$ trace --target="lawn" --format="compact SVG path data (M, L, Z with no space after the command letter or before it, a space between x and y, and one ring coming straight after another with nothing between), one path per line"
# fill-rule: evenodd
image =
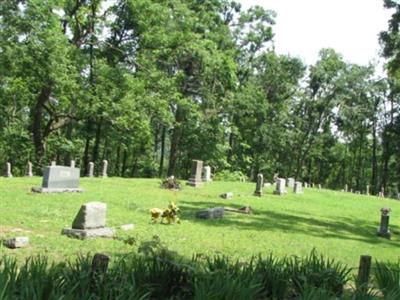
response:
M27 249L10 250L0 245L0 255L4 254L21 259L31 255L44 254L55 260L59 260L79 254L100 252L114 256L136 251L141 242L150 240L156 234L169 249L173 250L185 257L190 257L194 254L210 254L221 253L240 258L247 258L252 255L272 253L277 256L294 255L305 256L314 248L320 253L339 260L355 268L358 264L359 256L365 254L371 255L373 259L397 261L399 257L398 251L400 244L400 202L375 197L325 190L306 188L303 195L296 195L290 192L284 196L272 195L273 187L266 189L262 197L253 196L255 183L214 182L206 184L200 188L184 186L182 191L172 191L159 188L160 179L81 178L81 186L86 192L79 194L68 193L62 194L34 194L29 191L32 186L41 186L41 177L32 178L0 178L0 239L13 236L29 236L32 245ZM108 226L115 227L129 223L135 223L135 230L128 232L117 230L118 239L96 239L82 241L68 238L60 234L62 228L70 226L81 204L92 201L100 201L108 204L107 219ZM149 209L154 207L165 208L171 200L176 202L181 210L181 224L177 225L154 224L150 222ZM251 216L227 212L223 219L213 220L201 220L195 218L195 212L200 209L219 206L239 207L250 204L254 212ZM392 211L390 225L393 240L387 240L376 236L382 207L390 207ZM218 195L224 192L234 192L233 200L222 200ZM130 245L122 241L128 238L134 238L136 244Z

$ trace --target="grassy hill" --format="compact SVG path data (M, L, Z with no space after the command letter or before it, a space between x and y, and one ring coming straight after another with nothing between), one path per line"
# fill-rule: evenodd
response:
M354 267L358 265L359 256L363 254L372 255L373 259L397 261L399 257L398 251L400 244L400 202L374 197L326 190L306 189L303 195L296 195L290 192L285 196L272 195L273 188L266 189L263 197L252 196L255 188L255 183L211 182L200 188L184 186L182 191L172 191L159 188L160 179L81 178L81 185L86 191L81 194L34 194L29 191L32 186L41 186L41 177L33 178L0 178L0 239L17 235L29 236L31 243L30 248L13 250L0 246L0 253L20 259L35 254L44 254L56 260L90 252L101 252L111 255L129 253L139 246L141 242L151 240L154 235L158 235L168 248L188 257L200 253L207 254L222 253L240 258L258 254L267 254L271 252L277 256L292 255L306 256L314 247L319 252ZM62 228L70 226L81 204L90 201L106 202L108 206L108 226L115 227L129 223L135 223L135 229L129 232L117 231L120 240L100 239L82 241L68 238L60 234ZM165 208L170 201L175 201L181 209L181 224L173 225L151 224L149 210L154 207ZM218 206L240 207L249 204L255 212L251 215L228 213L221 220L200 220L195 218L195 212L200 209ZM390 225L393 235L391 241L376 236L382 207L390 207L392 211ZM233 200L222 200L218 195L224 192L234 192ZM125 244L121 239L132 238L136 241L134 245Z

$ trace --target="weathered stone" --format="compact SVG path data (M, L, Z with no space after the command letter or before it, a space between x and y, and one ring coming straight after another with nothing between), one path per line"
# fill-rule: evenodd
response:
M220 195L221 198L226 199L232 199L233 197L233 192L226 192L228 193L224 193Z
M262 174L258 174L257 176L256 189L254 193L255 196L262 196L263 193L264 179Z
M209 182L212 181L211 176L211 167L209 166L205 166L203 169L203 179L205 182Z
M88 172L87 176L89 177L93 177L94 175L94 164L93 162L89 162L88 167Z
M29 246L29 238L27 237L13 237L15 238L11 238L4 241L4 245L9 248L15 249L16 248L23 248Z
M366 195L370 195L370 187L368 184L366 187Z
M306 182L304 182L304 188L308 188L308 183Z
M135 226L134 224L123 224L125 225L121 225L120 228L121 230L128 231L132 230L136 227Z
M82 192L83 190L79 188L79 184L80 172L79 168L75 168L60 166L51 166L44 168L43 173L42 187L38 188L32 188L32 191L37 192L45 193L60 192Z
M32 164L29 160L28 165L27 176L29 177L33 177Z
M279 178L276 183L276 188L274 192L274 194L281 195L283 195L287 193L287 192L285 188L285 182L286 180L282 178Z
M115 233L114 229L106 227L102 228L90 229L74 229L66 228L62 230L62 234L67 236L69 237L81 239L102 237L109 238L110 238L114 237Z
M70 162L70 166L71 168L75 168L76 162L75 160L71 160Z
M106 203L96 202L90 202L82 205L72 224L72 229L92 229L105 227L106 223L106 213L107 207Z
M203 165L203 161L199 160L193 160L192 163L191 177L189 179L187 183L187 185L193 186L194 187L198 187L202 185L203 184L202 179L202 173Z
M104 178L108 177L107 171L108 167L108 162L107 160L103 160L102 176Z
M6 164L5 177L11 178L12 177L13 177L11 170L11 163L7 162Z
M287 187L292 188L293 188L295 183L295 179L293 178L287 178L286 185Z
M318 189L321 189L322 188L321 184L318 184Z
M216 208L212 208L196 212L196 216L197 218L206 219L213 219L222 218L224 214L224 208L222 207L214 207Z
M51 166L56 166L56 164L57 166L56 161L51 161Z
M348 186L349 185L345 184L344 191L347 192L348 192Z
M378 230L377 235L385 238L390 239L391 237L391 233L389 229L389 219L390 209L388 208L382 208L381 211L381 217L380 226Z
M296 181L294 185L293 192L296 194L302 194L303 192L302 186L302 182Z

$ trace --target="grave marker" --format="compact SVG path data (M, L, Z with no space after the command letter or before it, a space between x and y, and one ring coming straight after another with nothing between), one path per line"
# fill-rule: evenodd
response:
M108 162L107 160L103 160L102 176L104 178L108 177L107 171L108 167Z
M199 160L193 160L192 163L191 176L186 184L194 187L198 187L202 185L203 184L202 179L202 173L203 165L203 161Z
M256 189L254 193L255 196L262 196L264 183L263 175L262 174L258 174L257 177Z
M279 178L278 180L277 178L276 184L276 188L274 192L274 194L279 195L283 195L287 193L286 189L285 188L285 179Z
M296 194L302 194L303 192L302 186L302 182L296 181L294 185L293 192Z
M88 172L87 176L89 177L93 177L94 171L94 164L93 162L89 162L88 165Z
M205 166L203 169L203 180L206 182L210 182L212 181L211 176L211 167L209 166Z
M13 177L11 170L11 163L7 162L6 165L5 177L8 177L9 178Z
M32 188L33 192L47 193L66 192L82 192L83 190L79 188L79 184L80 172L79 168L74 168L62 166L50 166L44 168L43 173L42 187Z
M287 178L286 185L286 186L290 188L294 188L295 180L294 178Z
M380 226L377 233L378 236L383 237L389 239L391 238L391 234L389 228L389 220L390 208L383 208L379 211L381 211L381 215Z
M27 176L29 177L33 177L32 164L29 160L28 165L28 169Z

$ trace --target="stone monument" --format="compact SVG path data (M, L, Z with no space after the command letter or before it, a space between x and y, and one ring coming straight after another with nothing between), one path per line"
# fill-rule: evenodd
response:
M89 177L93 177L94 175L94 164L93 162L89 162L88 167L88 172L87 176Z
M202 173L203 165L203 161L199 160L193 160L192 163L191 177L189 179L187 183L187 185L193 186L194 187L198 187L202 185L203 184L202 179Z
M42 187L36 187L32 188L33 192L47 193L62 192L82 192L84 189L79 188L79 184L80 172L79 168L74 168L62 166L49 166L44 168L43 173Z
M70 166L71 168L75 168L76 162L75 160L71 160L70 162Z
M107 171L108 167L108 162L107 160L103 160L102 176L104 178L108 177Z
M282 178L278 178L280 179L277 179L276 184L276 188L274 192L274 194L279 195L283 195L287 193L287 192L285 188L285 184L286 180Z
M8 177L9 178L13 177L11 170L11 163L7 162L6 165L5 177Z
M106 227L106 213L107 207L106 203L96 202L90 202L82 205L72 224L72 228L66 228L62 230L62 234L71 237L81 239L100 237L114 237L114 231L112 228Z
M294 178L287 178L286 185L286 186L290 188L294 188L295 180Z
M209 166L205 166L203 169L203 181L206 182L210 182L212 181L211 176L211 167Z
M385 238L390 239L391 238L391 234L389 228L389 220L390 208L383 208L379 211L381 211L381 217L380 226L378 230L377 235Z
M256 188L254 194L256 196L262 196L263 191L264 183L263 175L262 174L258 174L257 177Z
M27 175L29 177L33 177L32 164L29 160L28 164L28 168Z
M302 194L303 192L302 186L302 182L296 181L294 184L293 192L296 194Z

